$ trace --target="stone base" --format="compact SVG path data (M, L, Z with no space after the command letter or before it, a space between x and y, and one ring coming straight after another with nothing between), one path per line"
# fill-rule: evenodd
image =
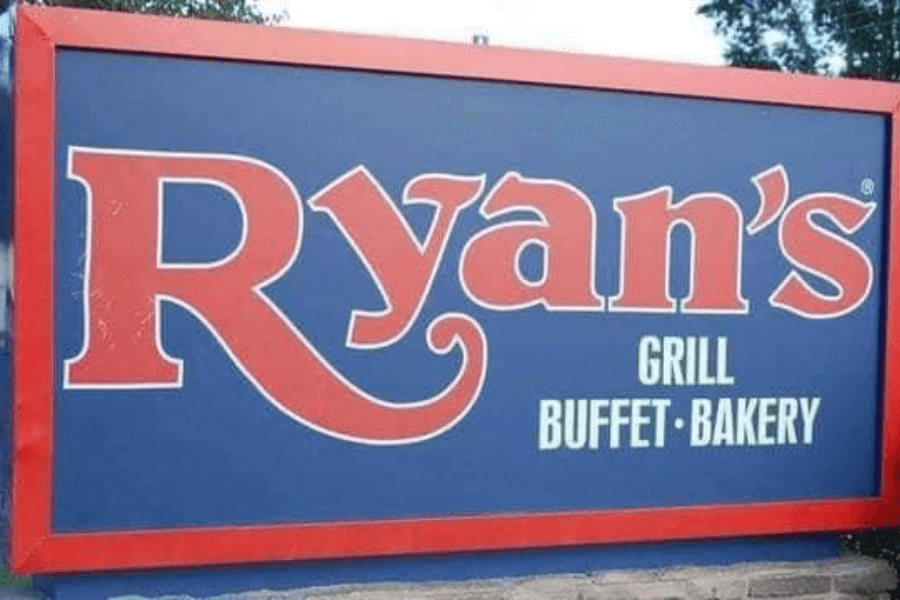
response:
M886 562L864 557L851 557L835 560L795 563L749 563L723 567L688 567L659 570L633 570L509 579L409 585L400 583L359 586L349 585L277 591L264 590L217 597L209 600L739 600L762 599L835 600L889 600L898 582L896 573ZM189 600L188 596L168 596L157 600ZM138 596L121 596L115 600L139 600Z

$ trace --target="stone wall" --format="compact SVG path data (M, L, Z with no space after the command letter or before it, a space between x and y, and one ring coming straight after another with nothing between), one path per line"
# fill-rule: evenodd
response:
M889 600L898 582L896 573L886 562L862 557L853 557L826 561L795 563L754 563L720 567L688 567L659 570L631 570L509 579L409 585L391 584L300 589L284 591L259 591L217 597L213 600L757 600ZM187 596L169 596L162 600L187 600ZM139 600L135 595L116 600Z

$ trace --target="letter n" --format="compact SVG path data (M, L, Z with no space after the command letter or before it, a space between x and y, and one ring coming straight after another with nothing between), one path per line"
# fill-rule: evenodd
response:
M676 312L676 303L670 294L671 248L672 231L677 224L687 226L691 237L690 276L690 294L681 303L681 311L695 313L747 313L748 305L741 292L741 276L743 216L736 202L727 196L715 193L700 193L689 196L677 204L672 202L672 187L665 186L639 195L615 198L614 207L621 217L620 276L620 293L610 300L610 310L622 312Z

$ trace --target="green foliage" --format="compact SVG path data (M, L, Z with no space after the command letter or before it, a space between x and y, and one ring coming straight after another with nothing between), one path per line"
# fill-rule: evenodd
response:
M900 571L900 532L896 529L885 529L881 530L873 530L840 536L844 549L852 552L885 560L890 563L892 567Z
M11 574L4 562L0 561L0 589L7 588L31 589L31 579L28 577L19 577Z
M707 0L698 8L698 13L714 20L716 32L726 40L725 60L734 66L890 80L900 80L900 0Z
M713 20L716 32L726 40L725 59L731 66L900 81L900 0L705 0L697 12ZM849 551L886 560L900 571L900 529L887 529L850 534L840 537L844 548Z
M287 14L267 14L252 0L23 0L27 3L45 5L98 9L125 12L144 13L168 16L221 20L257 24L277 24L285 18Z

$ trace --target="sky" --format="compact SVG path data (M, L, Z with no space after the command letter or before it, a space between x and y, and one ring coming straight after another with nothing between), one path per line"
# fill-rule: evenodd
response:
M722 64L722 42L714 35L711 21L695 14L701 0L452 0L439 2L432 0L260 0L260 5L271 10L285 9L289 14L287 25L314 29L339 30L373 34L432 39L470 43L474 34L486 34L491 46L510 46L702 64Z

